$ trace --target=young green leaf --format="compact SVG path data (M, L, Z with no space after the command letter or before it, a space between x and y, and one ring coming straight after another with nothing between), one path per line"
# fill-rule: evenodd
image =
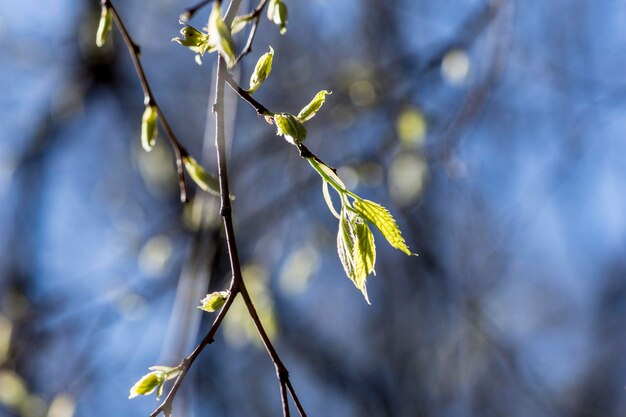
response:
M131 387L130 391L129 398L130 399L134 398L140 395L148 395L152 393L163 384L165 380L164 378L165 374L160 371L154 371L145 375Z
M155 106L151 105L147 105L143 114L142 120L141 135L141 140L142 146L147 152L151 151L154 146L156 142L157 134L157 110Z
M271 72L273 60L274 52L273 47L269 46L270 52L266 53L261 56L257 62L253 73L250 80L250 87L248 91L251 94L255 92L267 78Z
M205 33L189 25L184 25L180 32L183 38L173 38L172 41L188 48L194 52L202 56L205 52L214 50L215 48L209 41L209 36Z
M201 301L201 305L198 308L207 312L213 312L221 309L224 304L230 293L231 292L227 291L212 292L214 293L209 294Z
M96 43L97 47L101 47L104 45L109 34L112 26L111 13L108 7L102 5L101 10L101 15L97 31L96 38Z
M274 120L277 127L277 135L283 135L287 141L296 146L302 143L306 137L307 131L303 124L293 115L286 113L274 114Z
M192 179L201 189L210 193L211 194L218 196L220 195L219 181L216 177L206 172L198 162L192 157L187 155L183 157L183 162L187 172Z
M273 22L280 27L280 31L281 35L286 33L286 28L288 16L288 11L286 5L280 0L270 0L268 7L267 15L269 20Z
M392 216L386 208L369 200L359 199L354 200L354 208L369 222L375 225L381 232L391 246L402 251L408 255L412 255L412 254L405 242L400 230Z
M339 224L339 228L337 236L337 246L338 254L346 275L356 284L354 269L354 261L353 257L354 249L354 239L350 222L348 218L345 210L342 210Z
M369 231L366 225L355 215L343 207L342 210L337 239L338 254L347 276L351 279L356 287L362 292L367 303L370 304L366 287L366 280L370 270L373 270L373 263L375 259L375 252L372 256L372 253L375 249L373 245L373 237L367 235L363 227ZM361 242L360 239L365 239L365 242Z
M356 276L362 278L364 283L367 276L371 273L375 273L376 250L375 246L374 237L370 229L365 220L355 215L356 219L354 225L355 236L354 255L354 267Z
M323 89L322 91L318 92L311 102L300 111L297 117L301 122L305 122L309 120L314 117L317 112L325 102L325 96L332 93Z
M221 2L215 1L210 15L208 25L209 37L215 42L217 49L222 57L226 62L229 69L234 65L236 57L235 56L235 48L233 38L230 30L222 18L221 11Z

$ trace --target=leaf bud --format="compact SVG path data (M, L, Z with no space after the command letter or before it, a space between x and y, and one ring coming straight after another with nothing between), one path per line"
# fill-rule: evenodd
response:
M97 47L101 47L104 45L109 34L112 26L111 17L111 12L109 8L105 6L101 6L101 15L97 31L96 38L96 43Z
M261 56L257 62L253 73L250 79L250 87L248 91L251 94L255 92L262 84L269 75L271 71L272 67L274 51L270 45L270 52L266 53Z
M143 114L142 120L141 135L141 140L142 146L147 152L151 151L154 146L156 142L157 132L157 119L158 119L156 106L152 105L147 105Z
M286 29L288 17L288 10L285 4L280 0L271 0L268 6L268 10L267 15L269 20L270 20L280 27L280 33L282 34L286 33Z
M305 140L307 132L305 126L293 115L285 113L274 114L274 120L277 127L277 135L281 135L285 137L286 140L294 145L298 146Z
M205 171L203 167L191 156L188 155L183 157L183 161L186 171L194 182L203 190L218 196L220 195L220 191L218 179L214 176Z

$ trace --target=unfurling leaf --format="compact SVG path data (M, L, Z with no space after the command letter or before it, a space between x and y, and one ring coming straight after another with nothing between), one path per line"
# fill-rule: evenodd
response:
M156 142L157 134L158 130L157 129L157 110L155 106L151 105L147 105L143 114L142 121L141 136L141 140L142 146L147 152L151 151L154 146Z
M236 57L235 56L235 48L233 38L230 30L222 18L221 11L221 2L215 1L208 21L209 36L215 44L217 49L222 57L226 62L229 69L234 65Z
M270 45L270 52L266 53L261 56L257 62L253 73L250 80L250 87L248 91L251 94L257 90L270 74L272 67L274 52L273 48Z
M219 181L216 177L206 172L198 162L192 157L187 155L183 157L183 162L187 172L192 179L201 189L210 193L211 194L218 196L220 195Z
M332 93L323 89L322 91L318 92L311 102L301 110L297 117L300 121L305 122L309 120L314 117L317 112L325 102L325 96Z
M351 279L356 287L362 292L367 303L370 304L366 287L366 280L369 273L373 271L375 259L375 249L373 237L363 219L343 208L341 214L337 239L337 244L338 254L347 276Z
M164 383L164 373L159 371L154 371L145 375L131 387L130 391L129 398L130 399L134 398L140 395L149 395L152 393Z
M109 8L105 6L101 6L101 15L97 31L96 38L96 45L101 48L104 45L109 34L112 26L111 17L111 13Z
M354 260L354 265L355 275L362 278L364 282L367 276L371 273L375 273L376 250L375 246L374 237L366 221L358 216L355 216L354 231L355 231ZM365 293L366 299L368 295Z
M354 200L354 208L369 222L375 225L380 231L391 246L402 251L408 255L412 255L402 236L400 229L392 216L386 208L369 200L359 199Z
M287 141L297 146L305 140L307 132L303 124L293 115L286 113L274 114L274 120L277 127L277 135L283 135Z
M182 38L173 38L172 41L188 48L201 56L206 52L210 52L216 48L209 43L209 36L205 33L189 25L185 25L180 31Z
M280 27L280 33L282 34L286 33L286 29L288 17L288 11L286 5L280 0L270 0L268 7L267 15L269 20L273 22Z
M230 293L226 290L227 291L212 292L214 293L208 294L202 301L201 299L201 304L198 308L207 312L213 312L221 309L224 304Z
M149 368L152 372L145 375L131 387L129 397L131 399L141 395L149 395L157 389L157 399L160 397L163 391L163 386L165 381L176 378L180 374L181 370L180 367L154 366Z

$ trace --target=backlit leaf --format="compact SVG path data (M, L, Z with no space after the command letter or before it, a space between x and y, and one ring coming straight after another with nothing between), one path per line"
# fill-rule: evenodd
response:
M369 222L375 225L381 232L391 246L402 251L408 255L412 255L412 254L405 242L395 220L386 208L374 202L367 200L356 199L354 202L354 208Z

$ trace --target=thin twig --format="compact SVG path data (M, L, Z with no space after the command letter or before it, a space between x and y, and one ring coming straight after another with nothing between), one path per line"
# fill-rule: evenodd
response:
M281 398L283 405L283 417L290 417L287 404L286 390L282 389L289 381L288 372L270 340L259 317L242 278L241 269L232 219L231 201L229 197L229 190L227 164L225 151L224 114L224 88L228 79L233 80L227 72L225 60L218 54L217 63L217 74L214 109L216 124L215 136L221 199L221 208L220 212L223 219L230 262L235 286L239 285L239 290L250 315L266 349L275 367L281 390ZM240 0L232 0L225 18L225 23L230 26ZM259 103L255 101L258 107L259 114L268 115L268 110ZM305 417L305 414L300 414Z
M155 107L160 123L165 131L167 136L174 151L179 185L181 202L186 203L188 199L187 195L186 182L183 164L183 157L187 156L188 152L180 143L170 126L161 108L157 103L139 58L140 52L140 46L132 39L111 0L101 0L102 6L108 8L112 15L114 21L119 30L131 56L133 62L144 93L144 103Z
M249 15L245 15L244 18L248 18L253 20L252 26L245 46L241 52L237 57L234 64L235 66L241 59L252 51L252 46L259 24L260 17L266 5L268 0L261 0L257 7Z
M174 399L179 388L186 376L190 368L204 348L214 342L214 336L231 306L238 293L237 285L233 279L230 286L230 292L223 306L206 335L189 356L184 359L181 363L181 371L165 399L150 415L150 417L155 417L162 412L167 417L171 416Z
M284 417L290 417L289 405L288 400L286 386L286 382L283 378L281 380L279 376L281 395L281 400L283 409L283 413Z
M180 18L181 21L186 22L194 16L197 11L208 4L214 0L203 0L201 1L195 5L186 9L181 13Z
M274 114L263 105L253 98L250 93L237 84L230 74L226 73L224 77L227 84L245 101L253 107L259 116L266 116L266 119L271 119ZM312 158L329 168L336 173L336 169L330 165L326 163L303 144L299 144L297 147L301 157L305 159Z
M237 84L229 73L226 73L224 77L225 82L245 101L249 103L256 111L259 116L272 116L275 114L269 110L250 95L248 91L247 91Z

